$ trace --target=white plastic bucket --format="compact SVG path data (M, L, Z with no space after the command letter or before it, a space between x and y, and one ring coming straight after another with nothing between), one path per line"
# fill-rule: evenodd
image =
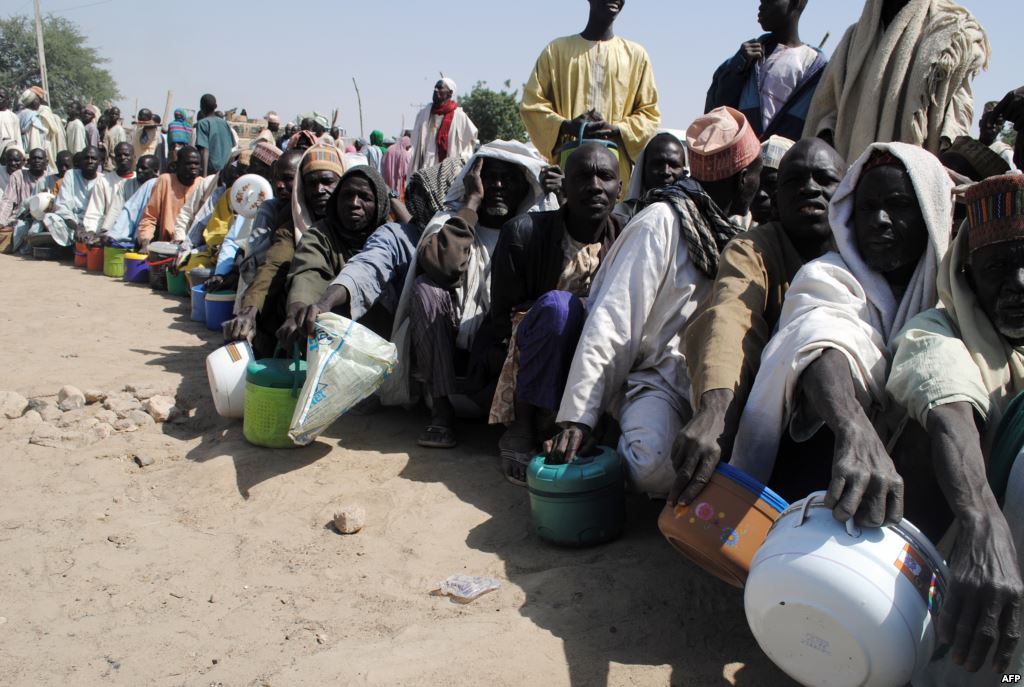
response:
M937 619L949 572L936 548L910 522L878 529L858 529L852 520L845 525L836 521L824 502L823 491L794 504L779 517L753 561L743 597L749 627L765 654L792 678L809 687L903 687L929 663L935 651Z
M243 341L230 343L216 350L207 357L206 364L211 392L217 412L221 417L241 419L244 415L245 385L246 381L245 377L248 364L255 359L250 343Z

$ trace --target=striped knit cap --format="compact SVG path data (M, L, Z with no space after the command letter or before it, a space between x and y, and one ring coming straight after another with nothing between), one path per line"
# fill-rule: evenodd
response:
M1008 174L990 178L976 184L968 189L966 195L966 202L968 213L968 238L969 252L973 252L985 246L1024 239L1024 174Z
M344 168L339 150L332 146L316 146L306 151L300 172L304 176L311 173L319 171L328 171L333 172L339 176L344 175Z

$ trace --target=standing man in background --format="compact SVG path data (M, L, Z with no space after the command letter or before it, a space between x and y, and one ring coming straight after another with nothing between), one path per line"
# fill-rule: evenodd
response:
M234 137L231 129L223 117L217 114L217 101L214 95L206 94L201 97L199 116L195 129L196 133L195 146L200 151L203 175L219 172L227 162L235 143Z
M520 112L532 142L549 161L557 164L559 147L579 136L582 127L586 139L601 139L615 142L619 149L620 178L629 180L634 162L654 135L660 122L657 90L648 54L642 46L614 35L613 25L626 0L589 0L590 12L587 25L582 33L553 40L542 52L524 91Z
M410 174L424 168L437 165L449 158L469 158L473 153L478 129L454 99L456 84L452 79L444 77L435 84L432 99L432 105L421 110L414 125L412 156Z

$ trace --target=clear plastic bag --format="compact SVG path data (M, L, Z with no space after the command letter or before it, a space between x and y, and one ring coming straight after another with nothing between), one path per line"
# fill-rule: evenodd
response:
M298 400L289 431L289 436L297 445L307 445L351 408L374 393L392 371L397 361L397 350L395 346L356 322L332 313L318 315L314 336L308 340L307 377Z
M443 581L435 591L435 595L452 597L453 601L461 603L470 603L484 594L500 589L500 581L489 577L454 575Z

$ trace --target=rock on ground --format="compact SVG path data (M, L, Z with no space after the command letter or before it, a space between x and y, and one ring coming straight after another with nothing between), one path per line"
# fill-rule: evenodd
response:
M173 418L177 413L174 398L168 396L156 395L146 400L143 404L143 408L156 422L161 423L166 422Z
M333 523L338 532L344 534L353 534L358 532L364 527L366 518L366 512L364 508L360 506L346 506L334 515Z
M15 392L9 391L2 391L0 394L0 412L6 419L16 419L22 417L29 408L29 401L23 396Z
M58 395L58 406L63 411L68 411L83 408L86 404L86 395L79 389L70 385L66 385L59 390Z

